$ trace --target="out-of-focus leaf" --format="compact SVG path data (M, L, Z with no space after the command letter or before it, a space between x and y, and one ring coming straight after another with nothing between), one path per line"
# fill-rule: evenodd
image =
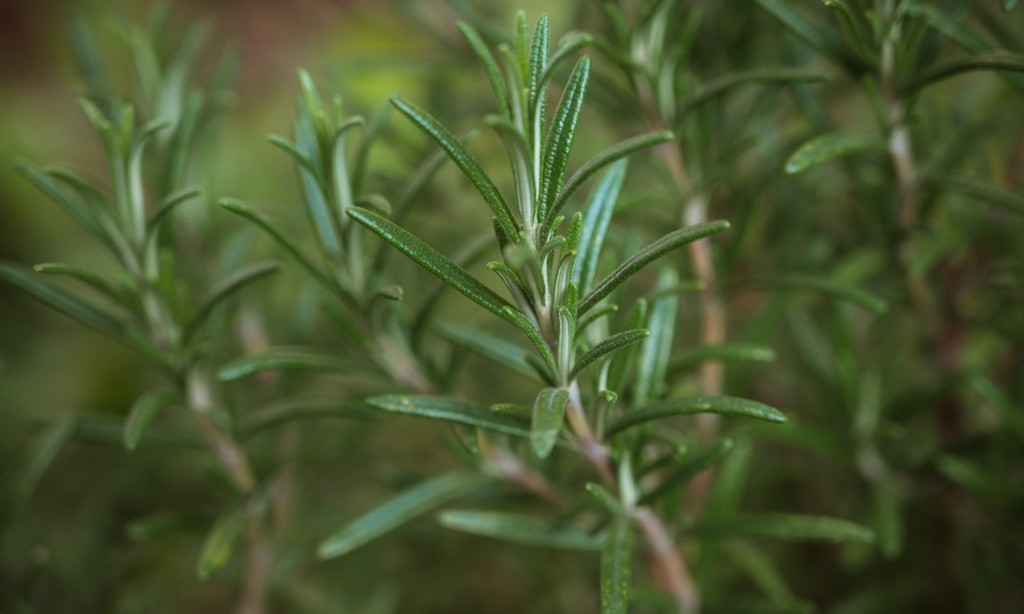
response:
M157 389L146 392L137 399L129 411L124 425L124 445L129 451L133 451L137 446L143 434L151 421L159 411L177 399L179 395L175 390L167 389Z
M36 272L49 275L65 275L76 279L86 284L110 299L124 306L128 306L130 299L125 292L115 287L102 277L90 271L61 263L44 263L33 266Z
M265 371L341 372L354 370L363 371L369 368L365 363L347 359L333 353L328 353L308 348L277 346L235 359L224 365L218 373L218 378L223 381L231 381Z
M322 541L318 547L317 554L319 558L326 559L338 557L396 529L407 522L439 506L461 497L483 486L488 480L479 474L460 472L450 472L418 484L363 515Z
M719 220L695 225L673 231L647 246L622 263L605 278L596 285L594 289L581 300L578 310L582 315L630 277L650 263L673 250L729 228L729 223L723 220Z
M634 530L632 519L627 516L617 516L613 521L607 536L602 554L601 567L601 614L624 614L628 611L632 581L632 573Z
M540 458L546 458L554 447L560 433L569 396L568 391L562 388L549 388L543 388L536 398L532 415L530 439L534 453Z
M245 438L286 422L297 420L346 418L367 420L374 417L373 412L362 403L342 398L313 396L284 399L259 408L241 418L238 428L240 437Z
M1002 207L1011 212L1024 215L1024 196L1017 190L1007 188L979 179L962 176L954 176L941 179L941 185L951 190L981 199Z
M831 75L822 71L785 67L755 69L747 71L735 71L717 79L711 81L698 89L686 102L687 107L695 106L722 95L733 89L744 85L765 83L770 84L800 83L821 82L829 80Z
M350 207L348 214L428 271L447 284L486 309L505 318L504 308L509 304L493 291L448 258L407 231L384 217L374 212L356 207Z
M565 183L549 211L549 216L545 223L550 224L553 220L551 213L560 211L567 199L589 178L606 166L627 156L637 151L672 140L675 135L670 131L655 131L627 139L602 151L579 168Z
M94 236L107 242L106 234L97 220L93 212L73 194L44 174L25 163L19 163L16 168L24 177L59 205L77 222Z
M687 368L706 362L715 361L728 363L756 361L769 362L775 360L775 354L772 348L758 344L738 342L713 345L701 345L689 347L675 353L670 366L670 371Z
M734 445L731 439L726 438L718 441L708 449L696 455L689 455L683 458L680 465L669 473L657 486L640 498L640 503L646 505L656 501L675 491L679 487L688 483L695 477L707 469L732 450Z
M0 262L0 276L42 302L76 320L127 345L133 345L123 325L115 317L53 284L44 281L38 276L10 263Z
M488 408L457 400L431 396L403 395L385 395L368 398L365 402L373 407L392 412L449 421L503 433L525 437L530 437L530 423L513 415L493 412Z
M508 101L508 93L498 65L484 41L472 26L464 22L458 22L457 27L483 65L498 103L498 107L506 119L511 120L511 108Z
M1010 481L1000 476L994 475L983 467L952 455L947 454L939 457L936 461L938 471L961 488L988 501L1004 505L1024 500L1024 496L1010 485Z
M966 72L988 70L997 71L1024 72L1024 56L1004 51L999 51L973 56L963 60L953 61L915 78L907 84L900 88L903 95L910 95L927 86Z
M467 348L501 365L533 378L537 378L537 373L526 360L527 351L520 347L501 338L475 327L464 326L450 321L441 321L434 325L433 330L442 337L452 342Z
M257 262L242 268L221 281L213 288L196 313L185 328L185 339L190 338L201 327L217 306L225 302L241 289L250 284L279 270L281 266L275 262Z
M628 162L623 159L609 167L592 193L584 209L585 213L582 223L577 259L573 262L572 281L577 284L581 293L586 294L592 287L598 266L605 238L625 176Z
M794 273L788 273L754 280L750 283L755 286L781 289L802 290L807 290L828 295L834 298L847 301L861 306L871 311L881 314L888 310L888 304L880 297L850 282L832 277L828 277Z
M846 520L827 517L790 514L743 514L732 516L710 517L704 518L687 529L686 535L706 539L721 539L755 537L800 541L815 541L869 543L874 541L875 535L870 529Z
M608 428L607 435L611 436L639 424L671 416L707 413L748 417L778 423L786 422L786 417L778 410L766 404L747 399L725 396L672 398L631 411Z
M792 174L802 172L812 167L840 157L862 152L885 152L885 145L882 140L870 137L842 132L829 132L815 137L803 144L790 156L785 165L785 172Z
M478 190L491 209L498 223L510 238L518 236L518 227L506 202L493 182L470 152L439 121L424 110L412 103L401 99L393 99L393 104L416 125L442 147Z
M678 285L678 275L672 267L664 266L659 274L655 289L656 298L652 299L647 325L650 335L642 343L637 354L633 391L633 406L644 406L652 398L659 398L664 390L669 357L674 339L679 300L678 295L667 290Z
M5 493L4 500L0 502L0 535L6 532L7 528L23 510L43 475L74 432L75 422L73 418L69 417L56 422L40 434L36 441L31 445L28 460L20 473L11 480L11 490Z
M438 521L445 527L473 534L522 544L560 549L594 551L601 549L604 541L604 534L595 533L578 526L556 524L547 519L536 516L516 513L459 509L442 511L438 516Z
M242 511L236 511L221 517L215 522L208 534L200 553L197 564L197 575L200 580L206 580L222 568L229 560L246 526L246 514Z

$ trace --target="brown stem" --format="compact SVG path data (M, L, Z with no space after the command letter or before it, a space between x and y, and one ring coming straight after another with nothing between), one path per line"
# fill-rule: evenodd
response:
M650 561L657 583L667 592L672 595L678 607L679 614L697 614L700 610L700 599L694 583L679 552L661 519L648 506L642 506L633 511L633 517L647 540Z

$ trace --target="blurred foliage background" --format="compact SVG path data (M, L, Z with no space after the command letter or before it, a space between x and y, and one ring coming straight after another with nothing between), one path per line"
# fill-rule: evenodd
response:
M680 69L695 87L722 75L766 65L818 68L833 75L829 82L743 89L705 109L681 139L691 147L713 215L730 220L735 228L719 245L716 262L730 320L730 339L774 347L775 361L729 366L725 393L766 401L788 412L791 426L732 429L738 459L722 470L746 471L743 509L833 515L871 526L878 537L871 547L764 543L764 556L746 556L739 544L728 562L696 572L710 611L947 612L1018 612L1024 610L1024 221L1024 94L1018 74L974 72L938 83L915 101L911 125L922 174L918 253L909 274L926 280L939 320L928 324L906 287L899 251L904 232L892 218L896 179L883 151L837 159L795 175L784 172L785 161L803 142L826 131L884 135L861 71L810 45L778 19L777 1L681 2L695 16L692 46ZM0 493L5 497L0 572L0 610L7 612L220 612L232 608L241 571L235 560L213 581L195 580L195 556L226 495L211 477L208 456L158 444L129 453L120 446L119 420L154 379L135 354L45 308L6 284L0 286ZM173 3L172 33L204 19L212 30L199 72L211 72L222 53L238 60L231 95L204 148L203 197L186 211L210 262L234 240L248 241L256 252L278 258L270 245L212 203L227 194L257 203L302 236L296 173L265 135L288 132L298 90L297 67L309 69L324 89L342 94L347 112L370 114L396 92L415 100L461 131L471 130L492 107L479 66L453 26L461 18L500 40L518 9L551 15L552 31L607 31L596 2L239 0ZM280 612L596 612L596 557L510 546L441 529L426 519L338 560L318 562L310 554L326 534L403 486L457 464L446 429L407 421L356 420L302 425L302 448L292 453L299 475L287 545L279 551L271 602ZM66 165L86 176L103 176L101 149L76 101L86 89L70 58L71 23L85 19L128 88L132 73L111 30L118 21L146 24L158 8L147 1L0 3L0 259L23 263L72 261L102 268L105 256L14 169L15 159ZM459 244L490 223L457 173L446 168L411 214L421 234L437 245ZM622 93L622 72L593 52L599 70L579 147L585 151L644 130L644 118ZM301 276L280 275L247 300L267 317L268 337L277 343L299 343L336 334L319 319L298 327ZM1024 52L1024 10L1005 10L1000 1L914 3L950 14L1001 50ZM385 187L411 170L424 146L406 126L391 122L390 144L373 152L374 181ZM680 210L652 173L631 180L634 201L655 201L656 208L628 208L627 219L641 226L678 225ZM456 382L471 396L516 398L516 381L468 360ZM73 438L41 473L33 474L44 426L79 416ZM854 38L821 2L782 2L845 46ZM933 21L919 53L932 62L963 57L965 44L951 44ZM391 264L412 302L430 288L420 270L396 257ZM684 300L678 334L683 347L699 343L698 307ZM941 178L956 175L996 185L998 194L949 188ZM670 383L675 392L697 391L697 373L680 368ZM486 161L496 156L497 141L488 133L473 145ZM446 307L459 314L462 299L446 299Z

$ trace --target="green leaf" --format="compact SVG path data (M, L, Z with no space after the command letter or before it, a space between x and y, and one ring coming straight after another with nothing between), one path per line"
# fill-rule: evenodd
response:
M633 392L633 407L645 405L652 398L660 398L664 389L669 357L674 339L679 300L678 293L668 291L678 286L678 275L672 267L666 266L660 271L655 289L657 297L652 302L647 324L651 336L640 346L637 358Z
M122 290L113 286L105 279L90 271L61 263L44 263L33 266L34 270L38 273L49 275L65 275L79 280L110 299L124 306L130 306L131 298Z
M604 150L593 157L576 171L565 183L549 210L546 223L550 224L566 202L585 181L605 167L612 163L622 159L634 152L673 140L674 134L670 131L662 130L642 134L625 140Z
M1024 56L1004 51L999 51L991 53L976 55L967 59L950 62L914 79L909 83L900 88L901 95L910 95L927 86L966 72L984 70L1018 72L1024 72Z
M583 100L589 76L590 63L588 58L583 56L575 66L555 113L545 142L539 190L538 215L540 220L553 219L559 212L552 209L558 191L562 186L582 108Z
M504 309L509 306L507 302L451 260L404 229L386 218L369 210L353 207L348 209L348 214L435 276L484 308L505 318Z
M880 139L841 132L829 132L815 137L798 148L787 160L784 168L787 173L793 174L802 172L814 166L840 157L862 152L885 152L885 144Z
M520 544L571 550L593 551L601 549L604 538L604 534L594 534L582 527L556 524L542 517L515 513L473 510L445 510L438 515L438 521L443 526L468 533L507 541Z
M1024 196L1017 190L997 185L985 180L963 176L942 177L939 181L945 188L989 202L1019 215L1024 215Z
M468 24L464 22L458 22L457 27L483 65L498 103L498 107L505 118L511 120L511 110L508 100L508 93L498 65L486 44L475 30Z
M601 614L624 614L628 612L632 579L632 569L634 530L631 518L627 516L617 516L613 521L602 552L601 569Z
M336 354L318 351L308 348L277 346L232 360L223 366L217 376L222 381L231 381L265 371L337 372L356 371L364 371L368 368L364 363L344 358Z
M237 511L221 517L213 526L207 536L200 553L197 565L197 575L200 580L206 580L222 568L229 560L245 528L247 518L244 511Z
M362 403L334 396L327 397L319 396L311 396L286 399L267 404L243 416L239 422L238 431L242 439L250 437L266 429L275 427L281 424L297 420L350 418L367 420L374 417L373 412Z
M632 411L611 425L607 432L608 436L616 434L636 425L670 416L709 413L740 416L754 418L770 422L785 423L787 418L775 408L753 400L726 396L674 398L652 404Z
M794 273L788 273L751 281L752 285L777 289L808 290L824 294L834 298L847 301L861 306L876 313L885 313L888 309L888 304L878 296L851 283L837 278Z
M670 365L670 371L691 367L702 363L711 361L727 363L738 362L749 362L753 361L768 362L775 360L775 353L772 348L758 344L739 342L733 342L714 345L702 345L689 347L676 353Z
M613 164L605 173L591 195L584 209L585 213L582 225L577 258L573 265L571 280L578 285L581 293L585 295L591 289L597 270L605 238L626 173L628 161L624 159Z
M319 270L305 255L298 247L278 231L275 225L264 215L251 209L241 202L234 199L226 198L219 201L220 206L235 214L247 219L263 230L291 255L300 266L324 287L333 291L337 291L337 284Z
M330 536L319 544L317 554L320 559L328 559L344 555L365 544L396 529L407 522L441 505L466 495L484 485L488 479L478 474L459 472L451 472L418 484L363 515Z
M203 191L198 188L190 187L186 188L182 188L165 196L158 205L156 210L147 222L146 235L151 235L159 228L163 221L167 219L172 211L185 202L201 195Z
M790 514L763 513L765 514L746 514L704 518L686 530L685 535L707 539L721 539L755 537L770 538L798 541L814 541L868 543L874 542L874 532L860 525L846 520L827 517Z
M258 262L244 267L230 275L218 283L203 302L197 312L186 326L184 335L186 339L191 338L209 317L213 312L215 308L226 301L244 287L260 279L276 272L280 269L280 264L273 262Z
M106 234L93 212L73 194L45 174L35 169L23 162L19 162L16 167L18 172L65 210L71 217L91 234L105 242L109 242Z
M22 471L15 477L9 475L11 488L0 502L0 535L4 534L10 525L24 509L43 475L74 432L75 419L68 417L56 422L40 434L30 447L30 454Z
M518 237L518 226L512 217L512 213L496 186L477 161L453 135L439 121L422 109L410 102L400 99L392 99L393 104L417 126L440 145L478 190L492 211L498 223L509 237Z
M699 88L685 103L687 107L692 107L702 104L731 90L744 85L765 83L772 84L821 82L830 80L831 75L821 71L787 67L774 67L772 68L762 68L745 71L735 71L711 81Z
M570 379L575 378L578 373L591 364L607 355L647 338L651 334L648 329L641 328L623 331L606 338L577 360L570 375Z
M529 318L511 306L506 306L503 310L502 316L524 332L537 350L551 380L557 380L559 373L558 365L555 356L539 330Z
M527 351L516 345L476 327L463 325L450 321L445 320L435 324L433 330L442 337L479 354L503 366L533 378L537 378L537 373L526 360Z
M369 398L365 401L370 406L387 411L414 416L425 417L463 424L484 429L529 438L531 432L528 422L514 415L493 412L489 408L453 399L430 396L404 395L383 395Z
M654 488L641 498L640 503L644 505L650 504L664 497L678 488L688 483L713 465L732 450L734 446L733 440L726 438L718 441L709 448L696 455L691 454L684 457L678 462L682 463L677 467Z
M531 444L534 452L541 459L546 458L554 447L558 439L564 418L566 406L569 400L569 393L565 388L543 388L536 398L533 410L530 437Z
M124 426L124 445L127 450L134 451L149 424L158 412L178 398L177 391L169 389L159 389L146 392L137 399L129 411Z
M124 325L108 313L50 283L42 281L38 276L10 263L0 262L0 277L15 285L38 300L74 319L102 333L130 346L134 345L126 332Z
M581 300L579 307L579 313L585 313L616 288L648 264L679 247L722 231L730 227L728 222L721 220L694 225L674 231L644 248L621 264L605 278L596 285L594 289Z

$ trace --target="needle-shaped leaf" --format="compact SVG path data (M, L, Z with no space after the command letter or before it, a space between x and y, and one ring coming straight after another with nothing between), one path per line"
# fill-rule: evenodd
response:
M198 188L190 187L180 189L173 192L164 197L157 206L156 210L147 222L146 234L151 236L178 206L189 200L200 196L203 192Z
M626 173L628 161L623 159L609 167L592 193L584 209L585 213L582 224L577 258L573 264L572 279L578 286L581 293L586 294L592 288L605 238Z
M862 152L885 152L885 143L880 139L861 135L842 132L830 132L815 137L801 146L790 156L785 165L786 172L792 174L798 173L820 164L840 157Z
M0 501L0 535L4 535L8 527L22 511L31 497L44 473L54 460L74 432L76 424L74 418L67 417L53 424L43 431L30 446L31 450L23 469L16 477L8 473L10 490L4 489L3 497Z
M492 211L498 223L509 237L518 237L518 227L507 204L498 189L476 159L450 131L434 117L411 102L400 99L393 99L393 104L420 129L434 140L446 151L453 161L474 185Z
M671 251L692 242L722 231L729 228L729 223L723 220L694 225L674 231L644 248L621 264L599 283L595 287L592 291L581 300L579 307L579 313L584 313L594 306L602 299L633 275L650 263Z
M706 517L687 529L686 535L708 539L718 539L760 537L800 541L816 541L870 543L876 538L870 529L846 520L827 517L790 514L764 513L766 514L741 514L733 516Z
M197 332L218 306L225 302L246 286L260 279L276 272L281 268L277 262L258 262L244 267L225 278L214 287L185 328L185 339L189 338Z
M775 360L775 354L772 348L758 344L738 342L713 345L703 345L690 347L675 353L670 365L670 371L688 368L706 362L721 362L725 363L757 361L768 362Z
M845 280L827 277L795 273L788 273L751 281L753 285L777 289L807 290L827 295L831 297L853 303L880 314L888 311L888 304L879 296Z
M628 515L615 516L606 538L601 561L601 614L624 614L628 611L632 581L632 574L634 531L632 520Z
M281 424L298 420L335 419L342 418L368 420L374 418L374 412L362 403L335 396L308 396L279 400L258 408L239 419L238 430L240 438L244 439Z
M226 198L218 202L222 207L250 221L262 229L293 257L300 266L324 287L333 291L337 289L337 284L321 272L293 242L280 233L277 229L276 225L263 214L253 210L241 202L234 199Z
M177 391L169 389L154 389L146 392L137 399L128 412L124 427L124 445L127 450L134 451L149 424L159 411L170 404L179 397Z
M104 241L108 240L105 232L93 213L80 199L48 176L25 163L19 162L16 169L31 183L48 196L59 205L78 223L94 236Z
M589 58L583 57L576 64L561 98L550 126L544 149L539 190L539 220L552 219L559 211L550 210L563 183L579 120L589 75L590 63Z
M48 275L63 275L74 278L84 283L105 296L118 303L124 305L130 304L130 299L123 290L119 289L97 274L81 268L60 263L44 263L33 266L36 272Z
M820 82L830 80L829 74L822 71L783 67L757 69L746 71L735 71L717 79L711 81L698 89L686 102L687 108L699 105L738 87L750 84L770 84Z
M660 397L665 387L668 364L675 333L675 324L678 312L679 298L677 293L669 290L678 286L678 275L672 267L664 266L660 272L655 289L656 298L652 300L647 325L651 335L640 346L637 356L633 390L633 407L644 406L650 399Z
M442 511L438 516L439 523L448 528L476 535L527 545L572 550L593 551L600 550L605 539L604 535L600 533L595 534L584 528L573 525L562 525L538 516L507 512L456 509Z
M200 553L197 564L197 575L200 580L206 580L222 568L229 560L246 526L246 515L244 511L236 511L223 516L215 522L207 536Z
M510 306L506 306L502 313L503 317L524 332L537 350L543 363L547 370L548 379L557 380L559 371L554 354L541 333L530 319L521 312Z
M454 399L431 396L409 395L383 395L369 398L365 402L372 407L391 412L458 423L493 431L524 437L530 437L530 427L529 422L513 415L494 412L489 408Z
M336 372L344 372L354 370L364 370L368 368L362 361L348 360L335 353L329 353L308 348L277 346L232 360L223 366L218 373L218 378L223 381L233 381L247 376L266 371Z
M650 334L649 329L639 328L619 332L603 340L592 348L577 360L570 375L570 379L574 378L580 372L589 365L602 358L632 344L647 338Z
M733 449L734 443L732 439L726 438L719 440L709 448L697 454L691 454L683 457L676 467L654 488L641 497L640 503L644 505L651 504L676 491L680 487L687 484L696 477L712 466Z
M917 77L901 88L901 94L910 95L927 86L966 72L984 70L1019 72L1024 72L1024 55L1001 51L978 55L962 60L953 61Z
M667 399L632 411L610 426L607 432L609 436L616 434L636 425L670 416L706 413L741 416L779 423L786 422L786 416L773 407L760 402L742 398L723 396L710 396L708 397L692 397Z
M473 351L501 365L533 378L537 378L537 373L527 361L526 357L528 352L521 347L476 327L465 326L451 321L440 321L433 328L434 332L446 339Z
M439 279L489 311L505 318L503 310L509 304L493 291L448 258L387 218L369 210L353 206L347 211L351 216Z
M477 32L468 24L464 22L458 22L457 27L483 65L502 114L506 119L511 120L511 110L508 100L508 93L498 65L486 44Z
M344 555L361 546L396 529L411 520L426 513L439 506L466 495L486 484L488 479L478 474L461 472L450 472L416 485L368 512L322 541L317 550L318 558L329 559Z
M578 169L565 183L558 194L549 210L546 221L550 224L566 202L585 181L608 165L624 158L630 154L642 149L670 141L675 137L671 131L663 130L643 134L627 139L600 152Z
M133 345L126 332L125 326L110 314L51 283L42 280L39 276L13 264L0 262L0 277L8 281L42 302L76 320L128 345Z
M943 177L940 181L942 186L951 190L977 198L1005 208L1007 210L1020 215L1024 215L1024 194L1017 190L1001 186L985 180L964 176Z
M543 388L536 398L533 410L531 427L530 440L534 453L540 458L546 458L554 447L560 433L569 397L568 391L562 388L549 388Z

